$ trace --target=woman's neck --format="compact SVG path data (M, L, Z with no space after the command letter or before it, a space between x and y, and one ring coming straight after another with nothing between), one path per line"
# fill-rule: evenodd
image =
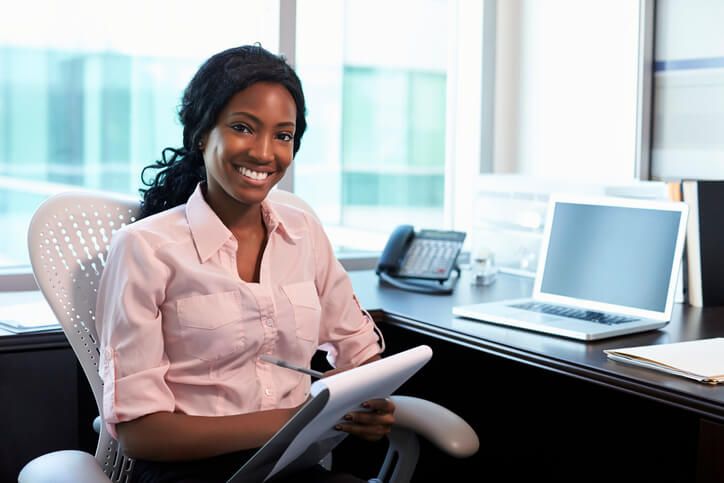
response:
M244 204L232 198L225 193L222 195L224 199L219 200L209 195L206 189L203 189L204 198L209 205L226 227L235 234L264 229L261 203L248 204Z

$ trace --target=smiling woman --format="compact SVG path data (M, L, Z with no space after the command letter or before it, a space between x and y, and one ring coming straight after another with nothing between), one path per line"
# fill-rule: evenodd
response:
M104 382L104 421L129 456L136 460L131 481L226 481L245 459L249 458L308 400L310 377L264 362L259 356L268 355L308 368L317 348L326 347L337 372L378 359L384 345L372 319L358 306L349 278L336 259L330 243L317 219L304 211L266 198L292 163L306 127L304 97L298 76L284 60L257 45L232 48L215 55L202 65L185 90L179 115L183 128L183 147L164 149L162 159L144 169L144 173L155 172L144 191L141 219L115 232L99 287L96 320L102 358L99 370ZM350 412L337 429L371 441L382 439L394 422L394 403L378 399L366 402L373 412ZM291 475L290 482L357 482L361 480L316 466Z

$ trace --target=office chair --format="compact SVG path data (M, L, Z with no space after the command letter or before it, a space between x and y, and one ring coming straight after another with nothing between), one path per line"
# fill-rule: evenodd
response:
M95 310L98 286L113 232L134 221L139 209L139 200L106 193L75 191L55 195L41 205L31 220L28 237L29 251L33 272L39 287L58 320L90 384L99 413L102 419L102 380L98 373L99 344L95 326ZM388 436L389 444L386 456L378 475L371 482L405 483L411 479L419 454L418 434L423 436L444 452L460 459L475 454L479 445L477 435L465 421L445 408L434 403L413 397L393 396L396 406L396 425ZM128 482L134 461L125 455L119 442L110 437L105 424L93 424L100 432L95 457L82 451L65 450L44 454L27 463L18 476L20 483L55 482L93 483L100 482ZM270 199L295 206L313 213L310 207L295 195L278 189L271 192Z

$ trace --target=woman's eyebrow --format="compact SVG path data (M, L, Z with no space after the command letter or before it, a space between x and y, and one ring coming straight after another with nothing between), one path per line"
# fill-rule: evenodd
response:
M258 124L263 124L263 122L256 116L250 113L243 111L236 111L238 112L233 112L229 115L232 116L241 115L250 118L254 122ZM290 127L295 128L295 122L291 121L286 121L284 122L277 123L276 127Z

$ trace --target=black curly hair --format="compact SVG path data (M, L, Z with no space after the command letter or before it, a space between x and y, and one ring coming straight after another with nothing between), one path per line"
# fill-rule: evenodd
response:
M296 125L293 143L293 154L297 153L303 135L306 129L306 115L305 101L300 80L294 71L282 57L271 53L258 45L247 45L226 50L216 54L204 62L185 89L179 111L179 118L183 127L183 147L162 149L162 159L143 168L140 181L148 188L138 190L143 198L139 218L143 218L185 203L193 192L198 183L206 179L206 174L202 152L199 144L201 140L215 125L220 113L233 95L257 82L271 82L281 84L289 91L296 105ZM152 171L151 179L147 182L145 176L148 171Z

